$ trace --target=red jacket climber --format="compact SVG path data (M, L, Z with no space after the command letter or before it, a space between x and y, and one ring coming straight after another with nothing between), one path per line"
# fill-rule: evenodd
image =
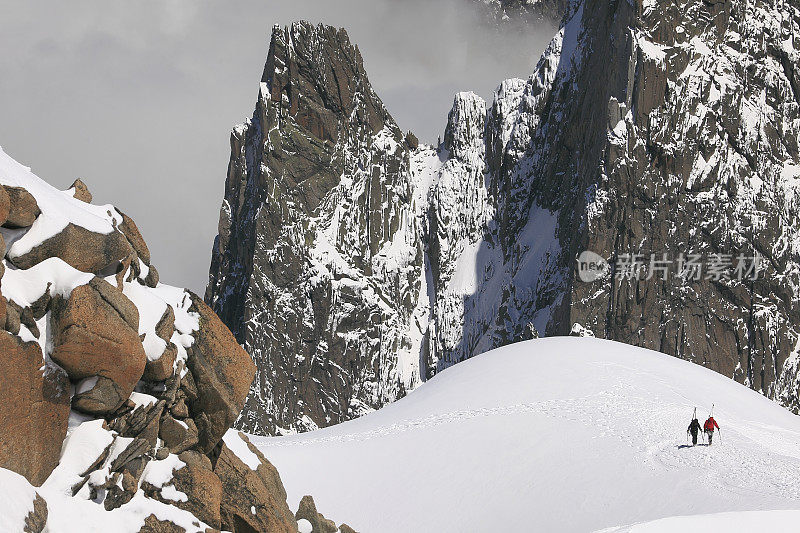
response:
M710 415L709 418L705 421L704 426L704 431L708 438L708 444L711 445L714 431L715 428L720 430L720 428L715 419Z

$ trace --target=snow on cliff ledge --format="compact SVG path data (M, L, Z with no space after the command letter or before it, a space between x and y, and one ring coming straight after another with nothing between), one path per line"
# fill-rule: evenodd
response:
M520 343L483 354L446 370L402 400L355 421L301 435L252 439L282 473L292 506L309 489L320 506L339 516L360 517L351 524L359 531L403 532L510 531L592 531L683 515L705 515L711 513L800 509L800 418L757 393L711 370L659 353L614 342L585 338L547 338ZM722 432L712 446L687 447L685 431L695 405L702 423L713 401ZM798 513L777 512L768 515L778 526ZM658 531L662 523L632 530ZM695 518L704 524L713 518Z

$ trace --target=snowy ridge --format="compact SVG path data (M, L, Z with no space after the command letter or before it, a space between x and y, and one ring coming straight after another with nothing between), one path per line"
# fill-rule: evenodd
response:
M668 533L674 531L680 531L686 533L700 533L714 530L735 533L745 533L758 530L772 531L776 532L791 531L800 518L800 511L794 510L771 510L769 511L752 511L719 513L700 515L672 517L628 526L607 528L596 533Z
M320 504L339 513L360 518L351 525L364 531L512 531L517 530L592 531L667 517L703 513L788 510L783 512L755 514L785 529L800 507L800 422L797 417L753 391L708 369L659 353L614 342L566 337L533 340L494 350L446 370L398 402L359 419L301 435L253 439L284 474L290 502L297 501L310 486ZM715 437L713 446L686 447L685 431L695 405L703 418L713 401L722 432ZM376 485L381 487L381 499L370 498ZM367 510L360 502L373 501ZM523 507L526 513L508 512Z

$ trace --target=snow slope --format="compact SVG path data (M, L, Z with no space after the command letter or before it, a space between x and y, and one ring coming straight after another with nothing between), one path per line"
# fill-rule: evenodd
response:
M309 433L283 437L252 437L254 441L281 473L293 507L306 492L313 494L319 509L333 519L345 517L358 532L591 531L672 517L736 511L800 509L800 418L748 388L706 368L659 353L619 343L589 338L551 338L529 341L494 350L449 368L398 402L356 420ZM705 417L712 402L723 433L713 446L686 447L685 432L694 406L698 406L698 417ZM657 524L632 531L661 531ZM771 513L774 520L798 515Z
M768 531L772 533L796 532L800 521L800 511L784 510L774 511L753 511L718 513L702 515L672 517L625 527L615 528L610 528L597 533L670 533L678 531L682 533L706 533L716 531L723 531L727 533L746 533L756 531Z

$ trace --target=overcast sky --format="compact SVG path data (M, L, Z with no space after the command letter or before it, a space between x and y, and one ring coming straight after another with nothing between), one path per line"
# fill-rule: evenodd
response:
M345 27L361 51L372 84L401 127L415 132L423 141L433 142L443 129L455 91L472 90L488 99L501 79L528 76L554 31L552 27L505 28L500 31L487 25L466 0L295 0L291 1L107 0L58 2L29 0L0 5L0 147L56 187L67 188L79 176L88 184L96 203L113 203L137 221L165 283L188 287L203 295L229 155L229 130L252 114L272 26L302 19Z

